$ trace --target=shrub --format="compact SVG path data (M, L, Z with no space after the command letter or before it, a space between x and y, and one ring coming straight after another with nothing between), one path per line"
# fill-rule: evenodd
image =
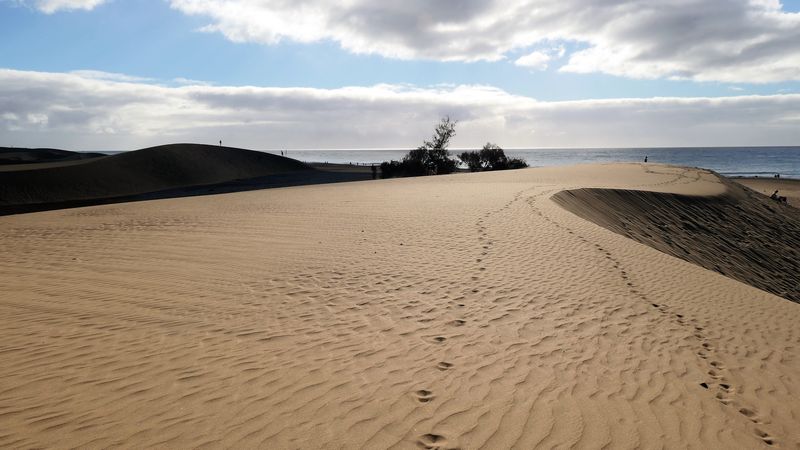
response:
M527 163L524 160L516 158L509 159L504 153L503 149L492 143L487 143L480 151L465 151L460 154L459 158L472 172L513 169L528 167Z
M393 161L381 163L381 177L386 178L408 176L447 174L454 172L457 168L457 161L450 158L447 148L451 139L455 134L455 127L458 121L453 121L448 117L444 117L438 124L431 139L424 141L423 145L405 155L402 161Z

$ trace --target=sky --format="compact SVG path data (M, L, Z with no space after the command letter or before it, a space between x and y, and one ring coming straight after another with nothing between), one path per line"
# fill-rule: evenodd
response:
M257 149L411 148L423 142L443 115L458 120L455 147L478 147L490 140L506 148L800 145L800 0L561 0L557 2L541 0L337 0L0 0L0 146L51 147L79 150L128 150L172 142L206 142Z

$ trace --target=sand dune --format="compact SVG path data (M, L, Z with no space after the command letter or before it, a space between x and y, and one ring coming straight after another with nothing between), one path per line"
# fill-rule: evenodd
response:
M768 197L776 190L779 190L779 195L787 197L789 205L800 208L800 180L790 179L760 178L734 178L733 180Z
M240 179L245 179L287 172L311 170L308 166L298 161L266 153L240 149L196 144L173 144L87 160L83 163L41 168L34 165L28 170L0 171L0 206L55 203L131 196L184 187L206 185Z
M27 164L49 163L71 161L79 161L106 156L104 154L87 152L75 152L57 149L43 148L38 148L32 149L26 148L0 147L0 166Z
M800 210L774 201L728 180L723 180L727 190L723 195L710 197L628 190L600 189L582 189L558 192L553 198L557 203L576 214L613 231L664 252L796 302L800 302Z
M723 197L730 188L708 172L665 166L631 164L538 169L312 186L111 205L0 217L4 257L0 262L0 447L445 448L797 448L800 444L800 330L800 305L643 245L566 211L550 198L557 192L584 188L645 191Z

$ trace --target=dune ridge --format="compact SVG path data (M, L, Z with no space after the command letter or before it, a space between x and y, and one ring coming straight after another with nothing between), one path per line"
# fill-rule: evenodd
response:
M87 160L79 164L40 168L32 167L28 170L0 171L0 206L6 206L54 203L131 196L184 187L207 185L239 179L245 179L281 173L312 170L307 165L292 159L257 151L197 144L171 144Z
M8 165L31 164L37 164L53 162L77 161L107 156L105 154L93 152L76 152L58 149L46 148L28 148L0 147L0 166Z
M0 302L0 447L422 448L792 448L800 445L800 329L800 305L633 241L565 210L551 198L560 191L591 188L721 196L727 189L717 177L702 170L639 164L534 169L321 185L89 207L1 217Z
M554 194L553 200L566 209L605 228L669 254L795 302L800 302L800 210L774 201L732 181L720 177L727 190L724 194L716 196L698 196L631 190L597 189L588 188L564 191Z

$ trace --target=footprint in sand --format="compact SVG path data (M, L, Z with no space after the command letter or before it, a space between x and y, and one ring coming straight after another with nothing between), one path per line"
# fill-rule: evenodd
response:
M727 398L722 392L716 394L715 398L723 404L725 405L729 405L731 403L731 399Z
M433 338L433 341L437 343L441 343L445 341L446 339L445 337L441 336L437 336Z
M444 436L430 433L420 436L417 442L419 447L425 449L443 449L447 447L447 440Z
M417 400L418 402L423 403L427 403L431 401L435 398L432 392L428 390L422 389L414 392L414 396Z
M453 364L446 362L441 362L437 364L437 368L442 371L448 370L453 367Z
M746 408L740 408L739 411L740 413L755 423L758 423L757 414L756 412L750 409Z
M762 439L762 441L766 443L768 445L772 445L775 443L775 439L769 435L769 434L762 430L756 428L755 432L758 437Z
M463 326L466 322L466 321L461 319L457 319L450 322L451 325L456 326Z

